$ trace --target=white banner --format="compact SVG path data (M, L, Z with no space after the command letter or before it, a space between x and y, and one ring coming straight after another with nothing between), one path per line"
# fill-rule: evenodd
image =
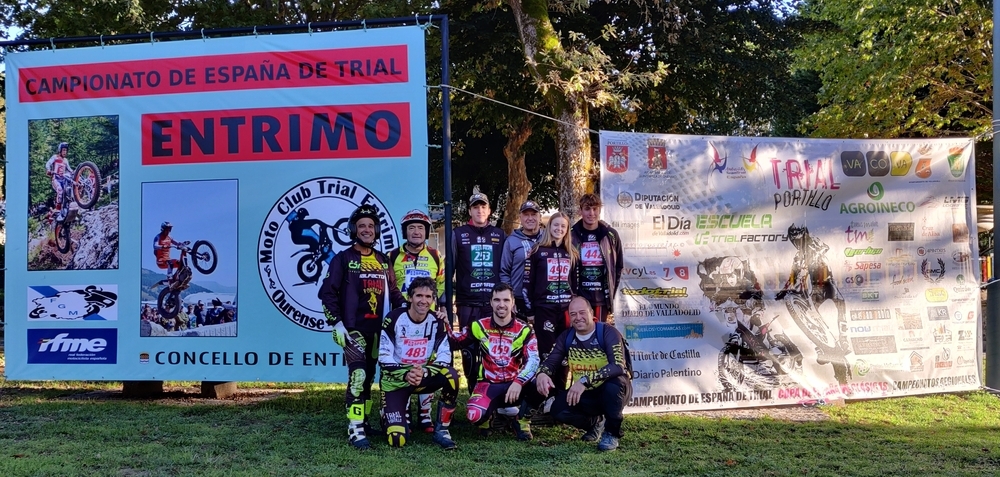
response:
M628 339L637 375L628 413L810 403L843 398L869 398L976 389L980 386L981 335L976 233L973 140L966 138L942 140L821 140L684 136L601 132L603 218L619 232L623 240L625 268L615 303L616 325Z

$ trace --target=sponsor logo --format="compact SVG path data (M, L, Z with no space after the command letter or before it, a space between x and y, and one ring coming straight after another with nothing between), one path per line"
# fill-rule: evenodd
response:
M623 208L633 208L639 210L680 210L679 195L670 193L658 194L633 193L626 191L622 191L617 197L618 204Z
M743 164L744 168L748 173L752 173L756 171L759 165L757 158L757 145L755 145L751 151L748 157L746 156L743 157Z
M861 321L884 320L890 319L891 315L889 309L885 308L875 308L871 309L866 309L850 310L850 321Z
M694 349L689 349L687 350L651 351L631 350L630 353L633 361L651 361L673 359L688 359L701 358L700 352Z
M970 254L965 251L954 251L952 254L952 258L955 263L963 263L967 262L970 258Z
M722 173L725 171L728 161L728 154L724 154L720 156L720 154L714 144L710 143L709 144L712 151L712 163L710 171L710 175L716 172Z
M944 324L936 324L932 329L932 334L934 339L934 343L940 344L943 343L952 343L952 333L950 329Z
M958 330L958 341L970 341L974 339L975 332L972 330Z
M861 248L851 248L849 247L844 249L844 253L845 257L852 257L860 255L879 255L883 252L883 248L875 248L871 247Z
M659 215L652 218L653 228L652 236L673 235L687 235L691 227L691 220L683 217Z
M852 348L856 355L889 354L897 352L895 336L891 335L883 335L879 336L851 337Z
M856 376L863 377L871 371L872 367L868 362L862 359L857 359L854 364L854 369Z
M398 228L381 200L363 186L348 179L336 177L320 177L306 181L294 186L277 199L263 222L258 242L258 270L265 292L272 303L287 320L311 331L329 332L322 304L317 296L315 284L325 276L328 259L321 261L310 274L301 265L310 259L302 253L304 246L292 242L292 233L289 228L289 218L292 213L303 208L308 210L309 216L333 228L327 237L331 239L329 257L352 245L348 230L349 217L359 205L365 204L374 206L379 212L378 248L385 253L398 246ZM490 247L487 245L474 245L474 247Z
M695 227L698 229L749 229L772 228L772 214L744 214L742 215L697 215L695 221Z
M929 260L925 258L921 263L920 270L926 281L933 284L939 283L944 277L946 270L944 260L940 259L941 258L936 259L936 267Z
M623 288L622 293L626 296L641 296L655 298L683 298L688 297L687 287L652 288L648 287L644 287L639 289L631 288Z
M139 356L139 360L141 364L147 364L149 361L150 356L148 352L141 352Z
M853 221L845 231L846 239L847 243L850 244L873 243L875 237L874 234L874 229L871 228L859 230Z
M965 176L967 161L964 152L964 148L954 147L956 148L950 148L947 158L951 175L955 178L961 178Z
M917 252L918 256L922 257L928 254L941 254L945 253L945 248L932 248L918 247Z
M27 349L28 353L27 362L31 364L117 364L117 329L92 328L76 329L51 329L27 329Z
M906 309L895 308L898 328L900 330L911 330L922 329L923 327L920 313L912 310Z
M893 176L905 176L909 171L913 163L912 157L908 152L902 151L894 151L889 154L891 168L889 173Z
M951 355L951 350L947 347L942 348L940 353L935 355L934 360L934 368L939 369L945 368L949 368L953 367L953 363Z
M939 287L931 288L925 290L925 297L926 301L931 302L944 302L948 300L948 293L946 289Z
M920 158L917 162L915 172L915 174L918 178L925 179L929 178L932 174L931 163L931 158Z
M947 321L949 318L948 306L931 306L927 308L928 321Z
M880 182L874 182L868 187L867 192L868 197L872 200L876 201L880 201L884 196L884 188Z
M695 339L702 338L704 333L704 325L700 322L693 323L662 324L656 325L625 325L625 331L626 339L633 340L660 338L672 338Z
M631 207L634 201L632 194L622 191L624 192L619 193L617 197L617 201L621 208L627 208Z
M915 223L889 223L888 228L888 241L914 241L914 235Z
M635 230L640 228L641 224L640 222L624 221L612 221L611 224L616 229L620 229Z
M666 171L668 167L668 152L665 140L661 139L649 139L647 145L648 169L653 170Z
M965 357L960 355L956 358L955 362L957 367L970 367L978 365L977 360L973 357Z
M628 146L624 144L610 143L606 145L606 168L609 173L625 173L628 169Z
M28 301L34 306L28 314L29 321L114 321L118 319L118 302L117 285L61 286L28 286Z
M801 191L805 190L824 189L835 190L840 189L840 183L835 182L832 164L830 159L805 160L791 159L787 160L771 159L771 165L775 188L779 190L785 189Z
M924 371L923 356L916 352L911 352L909 359L909 367L911 372Z
M879 301L879 291L861 291L861 297L862 301Z

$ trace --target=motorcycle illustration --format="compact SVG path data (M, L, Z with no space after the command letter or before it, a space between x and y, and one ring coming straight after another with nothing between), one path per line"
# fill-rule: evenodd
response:
M851 352L846 336L846 304L837 287L824 257L828 247L818 239L810 236L807 227L798 227L793 224L788 229L789 240L797 249L789 277L783 288L775 295L775 299L784 302L792 319L804 333L816 346L818 364L829 364L833 366L835 378L842 384L846 384L851 372L845 356ZM817 307L829 300L833 302L838 312L839 335L829 326Z
M100 173L96 165L91 162L82 162L73 172L64 176L56 176L62 185L64 191L62 195L61 213L54 217L54 233L57 250L62 253L68 253L71 247L71 227L77 216L77 209L70 207L73 201L82 209L89 210L95 206L99 198L101 190L100 185Z
M767 390L779 385L783 376L801 371L803 358L797 346L782 332L774 331L776 316L766 323L760 323L764 311L761 292L749 292L741 295L745 301L743 307L730 300L719 306L729 324L736 324L735 332L731 333L719 356L718 366L720 382L726 390L738 390L747 387L756 390ZM749 318L744 314L745 310L750 312Z
M314 249L311 247L306 247L295 252L290 257L294 257L301 254L306 254L299 258L297 265L297 272L303 284L316 283L320 281L322 271L324 268L324 263L328 267L335 254L332 241L327 233L322 233L319 245Z
M210 242L203 240L195 241L193 247L189 247L189 240L173 247L180 250L179 267L170 280L165 283L166 287L159 293L157 300L157 311L164 318L173 318L177 316L181 309L180 293L189 288L192 277L191 265L203 275L208 275L214 272L218 264L216 250Z
M301 207L289 213L286 219L292 242L305 247L291 254L291 258L302 254L297 263L297 272L302 282L296 285L315 284L319 282L325 265L329 265L335 254L331 232L337 231L335 228L316 218L310 218L308 210Z

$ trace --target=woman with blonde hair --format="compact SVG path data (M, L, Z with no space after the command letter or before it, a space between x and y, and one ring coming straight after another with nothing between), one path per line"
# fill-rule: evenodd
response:
M571 298L577 292L579 264L579 254L569 237L570 218L566 213L558 212L551 216L541 238L531 251L525 263L523 291L526 307L525 313L533 324L538 343L539 353L544 358L552 349L559 334L568 327L567 309Z

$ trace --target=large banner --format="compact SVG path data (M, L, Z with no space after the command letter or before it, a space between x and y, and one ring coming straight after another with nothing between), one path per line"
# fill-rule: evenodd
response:
M629 341L636 374L630 412L705 409L820 402L839 398L872 398L979 388L981 345L973 155L971 139L866 141L707 137L601 132L603 217L622 235L625 268L615 304L616 324Z
M417 27L357 31L180 41L7 54L8 200L6 275L6 374L11 379L346 381L344 358L332 341L317 294L332 255L350 244L347 218L359 204L372 204L382 212L379 248L385 251L400 245L396 216L427 204L426 112L424 31Z

